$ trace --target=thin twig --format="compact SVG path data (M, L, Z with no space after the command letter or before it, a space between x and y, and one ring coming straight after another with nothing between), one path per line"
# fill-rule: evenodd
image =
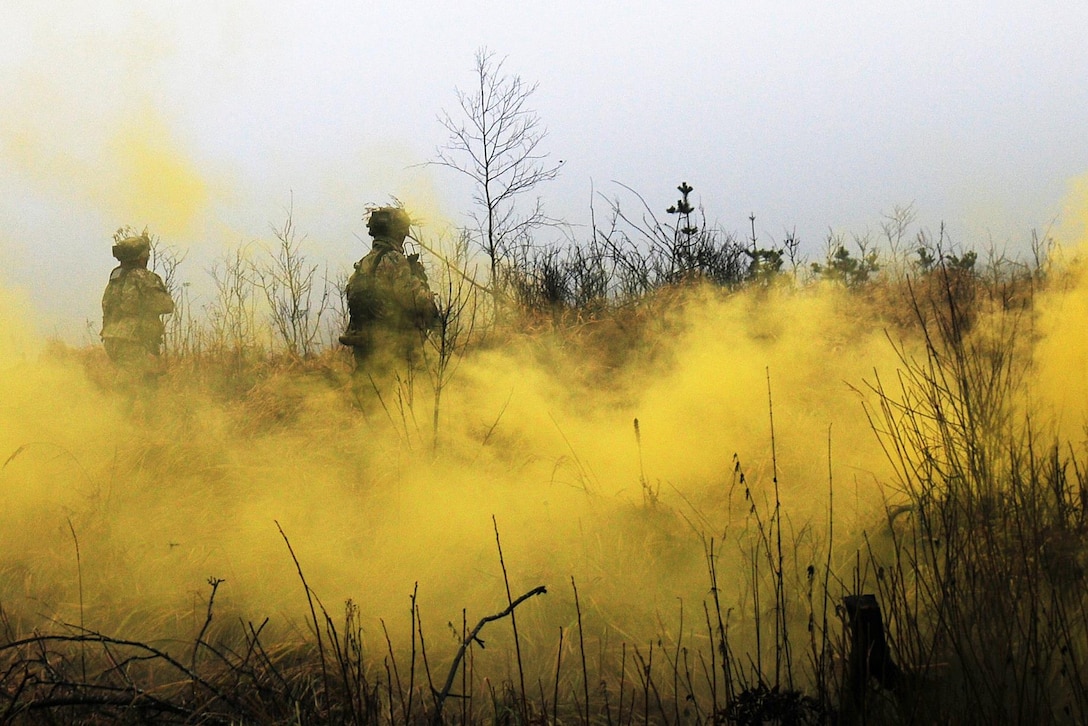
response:
M80 631L85 633L84 602L84 594L81 561L79 542L73 525L70 516L67 521L74 543L75 549L77 568L79 607L80 617ZM85 683L87 679L85 646L81 643L81 667L82 679Z
M202 643L205 634L213 618L213 606L215 597L218 587L224 580L219 578L209 577L208 582L212 589L209 597L206 614L206 618L194 642L193 648L190 660L190 667L195 673L199 648Z
M521 714L523 723L528 722L528 709L526 701L526 693L524 677L524 671L515 612L511 609L510 616L514 638L515 650L521 690ZM512 609L512 596L507 571L504 560L496 517L492 514L492 518L499 558L509 605Z
M441 691L436 693L436 708L433 723L441 723L442 709L445 701L448 697L454 680L466 651L473 642L480 642L478 638L479 633L486 624L510 615L516 607L529 598L541 594L547 594L546 586L538 586L515 599L502 611L493 615L486 616L480 620L460 645Z
M588 726L590 720L589 715L589 697L588 672L586 663L584 637L584 631L582 621L582 615L577 587L573 575L571 581L574 594L578 625L579 639L579 644L583 677L583 687L585 703L584 723Z
M299 561L294 552L289 540L278 521L274 520L278 530L285 542L296 568L305 591L311 614L315 635L317 639L325 696L329 697L329 685L323 641L314 605L312 592L305 578Z

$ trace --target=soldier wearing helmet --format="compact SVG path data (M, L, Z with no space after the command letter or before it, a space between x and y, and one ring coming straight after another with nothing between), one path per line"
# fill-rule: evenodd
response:
M125 383L141 383L150 381L157 369L164 331L162 316L174 312L174 303L161 278L147 268L150 255L150 239L145 229L143 234L122 236L125 232L119 229L111 252L120 264L112 271L102 299L103 323L101 337L108 356L118 369L119 380Z
M367 228L373 240L370 252L356 263L345 289L349 318L347 329L340 339L341 343L352 348L355 365L357 394L362 381L368 381L381 397L391 372L406 366L410 368L418 362L422 345L428 333L437 327L439 316L434 296L429 287L426 274L417 254L405 255L404 243L410 229L411 219L403 208L386 206L371 209L367 221Z

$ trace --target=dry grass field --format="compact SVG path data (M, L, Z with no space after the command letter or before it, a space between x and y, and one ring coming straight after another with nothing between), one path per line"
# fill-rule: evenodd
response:
M352 389L350 354L326 342L339 323L335 298L292 330L278 325L228 265L219 270L220 301L197 311L183 303L170 324L162 374L153 388L121 390L100 346L0 347L0 489L0 723L523 724L1084 723L1088 718L1088 498L1085 441L1088 292L1076 261L1019 263L967 254L892 259L829 255L826 263L787 270L780 257L731 258L712 240L681 267L623 249L529 256L507 271L501 294L467 285L455 264L432 270L447 320L417 370L400 372L382 401L361 400ZM864 593L877 597L885 627L886 653L846 604Z

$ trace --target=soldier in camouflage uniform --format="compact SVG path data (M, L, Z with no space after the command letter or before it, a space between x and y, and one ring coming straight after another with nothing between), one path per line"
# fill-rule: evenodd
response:
M426 274L417 254L405 255L404 244L411 222L407 213L399 207L382 207L371 210L366 226L373 240L371 251L356 264L345 290L349 315L348 328L339 341L353 350L357 387L366 379L381 396L391 374L398 369L411 369L418 361L422 345L428 333L438 327L439 317L434 295L429 288Z
M123 385L150 383L158 370L164 327L161 316L174 312L174 303L161 278L147 268L150 255L150 241L146 231L140 235L125 237L115 243L111 251L120 264L112 271L102 299L103 323L101 335L107 354L118 370L118 382Z

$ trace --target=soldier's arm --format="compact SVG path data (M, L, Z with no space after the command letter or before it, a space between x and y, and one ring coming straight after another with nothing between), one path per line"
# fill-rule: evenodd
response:
M163 286L161 289L157 290L151 300L150 307L154 310L156 314L161 315L173 313L175 309L175 304L172 298Z
M174 312L175 308L175 304L169 293L163 290L157 301L157 306L158 314L170 314Z
M421 327L429 329L436 325L439 315L435 294L430 289L428 285L416 275L412 273L410 284L414 298L413 303L418 322Z
M420 257L418 253L414 253L407 256L409 267L413 275L422 281L424 285L428 285L428 279L425 268L420 260Z
M175 309L175 304L163 282L159 276L155 275L146 280L142 296L148 312L157 315L171 314Z

